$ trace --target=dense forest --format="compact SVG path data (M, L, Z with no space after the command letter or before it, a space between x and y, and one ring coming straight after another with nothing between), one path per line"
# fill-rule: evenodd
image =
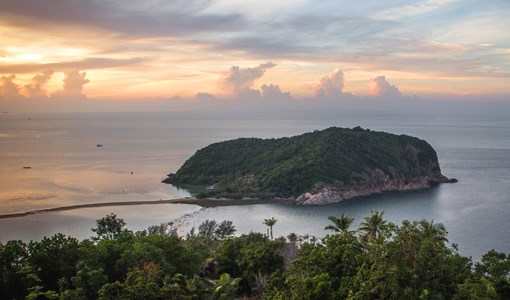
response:
M211 186L202 196L219 196L231 198L254 197L258 198L271 197L295 197L326 185L347 189L355 186L383 184L391 180L406 182L424 178L432 181L441 182L448 180L441 173L436 151L425 141L414 137L368 130L358 127L352 129L333 127L287 138L270 139L243 138L212 144L196 152L175 174L171 174L164 182L179 185Z
M510 299L510 255L491 250L475 262L459 253L456 245L449 245L445 228L441 224L425 221L405 221L398 225L386 221L381 212L374 212L362 221L357 229L352 228L353 219L346 216L330 217L330 224L325 229L330 233L321 239L293 234L278 238L278 220L271 218L261 220L267 227L267 232L236 235L235 225L231 221L216 222L209 219L183 236L179 235L176 227L171 223L152 226L146 230L134 232L127 230L125 222L113 214L98 220L92 237L82 241L60 234L27 243L20 241L11 241L0 244L0 299L178 299L406 299Z

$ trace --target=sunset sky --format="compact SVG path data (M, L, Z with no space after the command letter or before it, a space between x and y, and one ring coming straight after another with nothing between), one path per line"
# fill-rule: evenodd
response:
M368 0L364 1L258 0L160 0L140 1L58 0L50 1L30 0L0 1L0 95L5 100L68 98L105 99L118 101L179 98L228 97L251 94L268 97L332 97L347 95L396 97L409 95L510 95L510 0Z

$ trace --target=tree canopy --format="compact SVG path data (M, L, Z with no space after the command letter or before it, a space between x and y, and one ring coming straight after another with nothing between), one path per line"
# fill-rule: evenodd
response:
M126 229L124 221L113 214L100 220L92 238L79 241L74 238L60 234L27 243L20 241L0 242L0 299L104 299L206 299L217 300L246 298L255 299L495 299L510 299L510 255L492 250L483 255L478 261L462 256L455 245L449 246L446 229L440 224L427 221L404 221L400 224L394 224L385 220L382 212L374 212L363 220L358 228L351 228L353 219L344 215L330 218L331 224L327 228L330 233L321 239L290 234L287 241L284 237L271 238L267 235L259 233L235 235L235 228L231 221L218 222L209 219L184 237L177 234L177 228L171 223L152 226L146 230L133 232Z
M232 198L254 197L261 198L284 197L295 197L323 186L329 186L347 189L358 186L379 184L385 180L399 180L405 182L426 178L426 180L441 182L447 179L441 173L436 151L426 141L410 136L368 130L358 127L353 129L332 127L327 129L286 138L271 139L243 138L212 144L195 152L175 174L171 174L164 182L180 185L209 186L200 196L218 196Z

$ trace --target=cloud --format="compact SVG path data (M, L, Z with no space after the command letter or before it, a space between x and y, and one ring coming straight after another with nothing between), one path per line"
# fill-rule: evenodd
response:
M36 63L18 64L0 64L0 73L16 73L18 74L25 73L44 72L48 70L59 71L68 71L78 69L82 70L93 69L101 69L118 67L136 64L146 61L142 58L119 59L103 58L92 58L75 61L52 63L44 63L40 64Z
M238 66L233 66L226 75L223 81L223 85L228 92L234 94L238 94L242 93L249 92L253 85L255 81L263 76L268 69L272 68L276 65L271 62L268 62L253 68L241 68Z
M49 70L35 75L32 79L30 84L25 85L24 89L26 93L29 98L34 98L47 97L47 93L44 89L45 84L48 82L53 74L53 71Z
M362 16L348 16L344 14L325 12L319 14L310 12L295 14L286 14L273 18L251 23L249 29L234 33L216 40L210 40L215 49L241 51L260 57L287 58L303 59L304 58L318 60L335 58L342 52L356 52L364 48L365 44L376 36L380 36L385 31L399 26L395 21L377 20ZM349 45L349 50L339 51L339 49L345 49Z
M9 76L4 76L0 77L0 96L4 98L5 99L11 100L15 99L22 98L22 95L20 93L20 88L14 81L16 77L15 75L11 75Z
M83 86L90 82L86 77L86 73L75 70L67 71L64 73L63 86L62 90L56 92L50 97L48 97L47 92L44 88L45 84L50 80L54 71L49 70L37 74L32 78L30 83L25 85L24 87L20 87L15 81L16 77L15 75L4 76L0 77L0 98L7 100L16 100L20 99L37 100L46 98L59 98L63 97L73 99L80 99L86 97L83 92Z
M32 28L35 23L40 27L45 28L49 27L57 29L83 27L104 30L134 36L184 36L192 33L218 31L240 27L244 19L238 14L213 14L206 11L213 1L203 0L180 0L166 1L162 0L142 1L125 1L59 0L52 1L50 10L44 1L36 0L18 0L16 1L0 1L0 19L9 24L22 27Z
M77 98L84 98L83 89L84 85L90 82L86 77L86 72L79 72L77 69L72 71L65 72L65 76L63 82L63 88L61 91L57 92L56 96L61 97L67 97L76 99Z
M319 97L337 97L343 95L344 83L344 75L342 71L337 69L331 73L321 79L316 91L316 95Z
M22 26L29 31L53 32L51 36L63 38L67 45L76 42L80 46L97 50L103 55L142 53L137 55L179 60L184 63L179 55L193 53L193 59L206 61L211 53L227 57L232 54L241 59L274 59L304 61L308 63L336 63L349 64L367 70L383 70L406 71L436 76L477 77L508 77L510 73L508 65L508 53L494 47L471 47L474 38L483 40L478 43L492 43L500 48L505 45L507 1L501 0L490 6L467 1L440 0L418 0L366 1L354 4L345 4L341 1L323 1L320 6L310 1L288 4L288 9L277 11L262 3L247 1L234 5L230 1L184 0L166 1L162 0L138 1L54 0L50 11L44 1L34 0L0 1L0 19L2 24L12 28L9 32L18 39L15 26ZM466 13L449 15L451 5L463 12L476 11L488 18L487 30L465 29L471 16ZM33 64L28 66L19 65L4 67L0 64L0 74L42 72L47 66ZM463 50L437 49L432 54L428 49L441 43L466 46ZM423 22L421 14L433 12L433 22ZM253 13L257 13L259 4L271 12L249 17ZM458 28L467 33L450 36L449 31L457 33ZM89 67L80 65L70 67L86 71ZM432 24L440 24L444 30L438 32ZM9 70L15 66L20 72ZM185 47L196 47L191 51ZM490 36L481 33L491 32ZM56 71L60 69L49 67Z
M260 89L261 95L263 98L270 99L276 99L289 98L291 97L289 92L282 92L282 91L278 85L270 84L269 85L263 84Z
M385 76L378 76L374 78L369 82L369 90L370 94L374 96L385 97L400 97L401 93L399 89L394 85L390 84L387 80Z
M395 7L384 10L374 15L374 18L379 19L391 20L395 20L407 17L412 17L418 15L425 14L444 7L459 0L426 0L421 2Z

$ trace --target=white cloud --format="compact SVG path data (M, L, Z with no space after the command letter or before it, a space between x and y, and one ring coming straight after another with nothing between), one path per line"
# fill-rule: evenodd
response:
M263 84L260 89L261 91L261 95L263 98L272 99L290 98L291 97L289 92L283 92L278 85L270 84L269 85Z
M378 76L374 78L369 82L369 88L370 94L374 96L385 97L400 97L401 93L399 89L394 85L390 84L387 80L385 76Z
M344 75L342 71L337 69L331 73L321 79L318 87L317 88L316 95L320 97L337 97L343 95L344 85Z
M233 66L223 80L223 84L228 93L237 94L249 91L252 87L255 81L263 76L268 69L272 68L276 65L271 62L268 62L253 68L241 68L238 66Z
M396 20L407 17L410 17L422 14L428 13L446 6L459 0L425 0L417 3L405 5L384 10L374 15L374 18L378 19L391 20Z

